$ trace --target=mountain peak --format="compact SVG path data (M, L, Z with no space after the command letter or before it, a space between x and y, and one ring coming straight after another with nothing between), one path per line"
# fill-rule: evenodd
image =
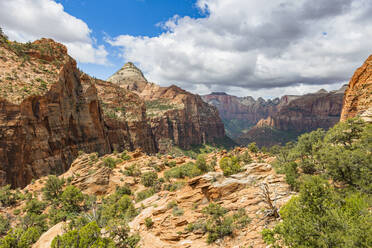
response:
M141 70L137 67L131 62L127 62L124 66L110 77L106 80L128 89L133 90L141 90L146 86L148 82L146 78L144 76Z

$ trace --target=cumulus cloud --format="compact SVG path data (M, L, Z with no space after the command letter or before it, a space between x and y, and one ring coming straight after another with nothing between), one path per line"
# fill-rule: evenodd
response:
M372 51L370 37L372 37L372 21L367 11L372 9L372 2L368 0L284 0L280 1L264 0L197 0L196 5L205 16L201 18L195 18L175 16L161 25L165 31L157 37L146 37L121 35L109 40L110 44L121 48L123 59L137 63L143 69L150 80L164 85L174 83L194 92L205 93L212 90L220 89L240 94L259 93L268 96L279 92L294 93L321 87L328 88L337 87L349 80L353 72Z
M0 2L0 24L10 39L24 42L34 40L43 37L52 38L59 42L61 42L67 46L71 55L80 62L85 63L90 63L103 64L107 62L106 58L107 53L103 45L97 46L94 40L90 35L91 31L86 23L79 19L66 13L62 5L52 0L6 0Z

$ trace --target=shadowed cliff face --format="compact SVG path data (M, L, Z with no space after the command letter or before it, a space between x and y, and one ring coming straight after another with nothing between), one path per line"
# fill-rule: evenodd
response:
M357 116L361 116L364 120L372 122L372 55L371 54L361 67L356 70L353 76L350 81L347 89L345 92L343 103L343 107L341 117L341 121Z
M120 89L111 83L97 82L77 69L75 61L67 55L67 49L62 45L46 39L29 44L22 44L10 42L0 42L0 66L2 73L0 77L0 150L0 185L10 184L14 187L27 185L31 180L49 174L62 173L68 169L71 163L77 156L79 151L92 152L97 152L101 155L115 150L141 148L147 152L156 152L154 140L150 134L150 127L146 122L144 103L134 94ZM131 109L127 108L127 113L122 119L115 119L103 114L102 102L106 103L105 108L117 108L115 104L133 106ZM102 94L104 87L116 94L116 102L109 100L110 95ZM137 117L132 119L130 115Z
M214 140L225 136L224 126L219 116L216 108L206 103L198 96L183 90L177 86L163 87L148 82L144 77L141 71L131 63L128 63L114 75L107 79L125 89L131 90L140 96L146 103L146 112L158 149L162 152L166 151L171 144L179 146L186 149L191 147L191 145L197 145L209 142L214 142Z

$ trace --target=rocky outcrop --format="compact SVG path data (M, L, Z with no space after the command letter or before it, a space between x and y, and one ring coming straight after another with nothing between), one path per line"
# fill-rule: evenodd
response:
M67 170L77 155L79 150L103 154L111 151L108 141L105 136L104 125L100 112L99 104L96 89L92 83L88 82L82 85L79 79L80 73L77 69L75 61L67 55L67 49L62 45L45 39L33 44L52 48L56 57L50 59L57 65L50 65L49 70L56 74L56 81L48 83L47 88L37 95L27 96L19 103L16 98L0 98L0 185L9 184L16 186L24 186L34 178L53 173L61 173ZM42 77L43 73L32 73L32 69L45 62L41 62L37 53L30 53L30 63L24 63L24 71L31 71L28 75L29 82L36 81L44 81ZM22 70L18 66L14 60L13 70ZM15 89L13 95L20 94L21 90ZM18 79L13 79L20 84L25 84L28 82L19 82ZM2 50L11 53L5 46Z
M250 163L242 163L242 171L228 177L224 176L220 168L216 166L214 171L193 178L177 179L172 177L168 183L183 185L175 190L169 191L165 188L161 188L153 195L135 204L138 214L128 223L132 233L138 233L141 237L139 246L144 247L174 248L179 247L252 247L263 248L267 246L262 239L261 231L265 228L271 227L279 221L272 217L272 212L265 199L262 195L262 186L267 185L272 203L279 210L294 194L285 182L285 176L276 174L274 169L269 163L275 159L262 153L256 154L250 153L254 161ZM138 193L146 189L138 176L123 176L123 171L135 165L141 171L154 171L160 178L169 167L165 166L165 162L173 162L180 166L196 160L186 157L173 158L169 156L150 156L137 151L126 153L130 156L129 160L118 162L114 168L102 166L103 161L108 158L115 160L119 158L121 154L110 154L100 158L91 155L95 154L83 154L77 158L67 172L60 176L60 178L70 179L69 184L75 186L90 196L106 197L115 192L118 187L126 186L130 188L133 193L130 197L134 198ZM246 224L235 229L232 235L221 239L211 244L207 243L207 233L201 229L189 230L188 225L192 223L205 222L206 218L202 210L211 203L218 203L227 210L226 217L243 210L247 218ZM44 233L33 247L49 247L53 238L64 233L63 221ZM41 196L43 188L46 182L46 176L27 186L23 191L27 190L33 194ZM223 157L229 155L225 150L217 153L206 154L206 159L209 164L214 158L219 160ZM15 209L22 209L27 201L23 198L12 208L3 210L13 218ZM246 148L237 148L230 153L238 156L250 151ZM151 218L153 224L150 228L146 226L146 218ZM85 210L84 216L92 216L93 210ZM99 200L94 203L99 208L103 201ZM182 214L174 214L175 205Z
M68 56L66 47L51 40L43 39L30 44L24 44L8 42L0 43L1 59L0 91L0 185L9 184L15 187L27 185L31 180L49 174L60 174L67 170L80 151L91 152L97 152L101 155L116 150L141 148L147 152L156 152L155 144L146 120L144 102L135 95L112 84L94 80L77 69L76 62ZM103 112L108 109L113 109L126 112L119 119Z
M146 103L146 111L158 149L162 152L166 151L171 144L179 146L182 148L190 148L191 146L210 142L212 143L217 139L225 137L224 127L216 108L206 103L197 95L192 94L174 85L167 87L161 87L146 80L140 70L131 63L127 63L124 67L108 79L110 81L125 89L131 90L140 96Z
M361 67L356 70L353 76L350 81L344 96L342 113L340 121L345 121L346 119L351 118L356 116L360 116L364 119L372 122L372 56L371 54Z

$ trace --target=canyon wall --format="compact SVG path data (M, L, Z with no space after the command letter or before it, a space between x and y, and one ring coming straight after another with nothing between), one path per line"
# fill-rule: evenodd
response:
M217 139L223 139L225 136L224 126L220 118L216 108L204 102L200 96L192 94L174 85L167 87L161 87L153 83L148 82L139 69L133 64L129 62L122 67L122 68L107 80L118 85L122 88L135 92L146 104L146 111L151 128L159 151L163 152L167 150L170 146L175 145L187 149L194 145L198 145L206 143L212 143Z
M232 96L222 92L217 92L207 95L202 96L203 100L217 107L225 124L226 132L240 144L245 145L251 142L255 142L262 146L270 146L274 144L284 143L294 139L301 133L308 132L320 128L328 129L339 121L342 106L343 96L346 86L344 86L338 90L328 92L322 89L315 93L303 95L286 95L280 98L265 100L259 97L256 101L252 96L244 97L240 97Z
M341 115L341 121L357 116L361 116L364 120L372 122L372 55L370 55L361 67L357 69L351 79L345 92L343 103L343 107Z
M121 89L114 84L102 82L91 78L78 70L74 59L68 56L66 47L49 39L43 39L32 43L24 44L13 42L0 42L0 160L0 185L10 184L14 187L22 187L26 185L33 179L49 174L60 174L67 170L80 151L89 152L97 152L101 155L116 150L128 149L132 150L139 147L146 152L153 153L157 151L145 113L145 103L135 94ZM115 109L125 109L125 114L120 119L103 112L108 108Z

